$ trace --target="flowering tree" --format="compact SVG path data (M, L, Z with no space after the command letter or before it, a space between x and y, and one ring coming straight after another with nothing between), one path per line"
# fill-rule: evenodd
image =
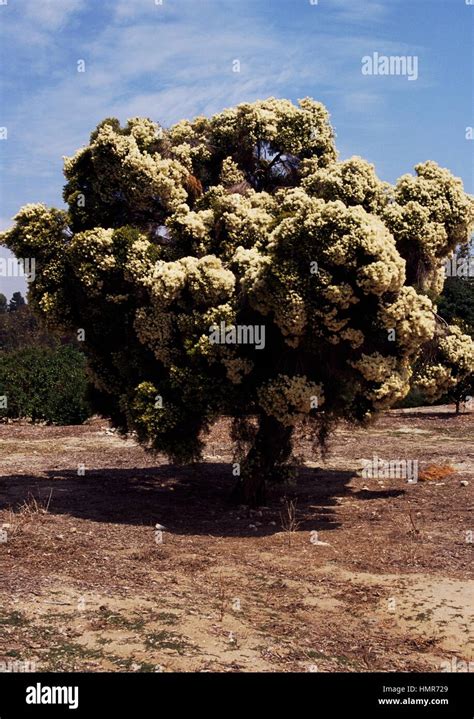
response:
M90 144L65 161L67 211L27 204L16 216L16 225L0 239L18 255L36 257L36 278L31 285L30 302L54 324L80 331L97 391L98 406L118 427L136 432L141 442L179 462L199 457L203 433L220 414L232 416L237 450L244 452L233 467L238 479L236 494L242 502L257 503L264 499L266 482L280 477L291 458L294 428L302 422L311 423L320 442L339 418L359 424L403 397L409 389L413 368L426 346L433 347L439 334L445 349L464 375L473 370L473 341L437 320L435 299L443 287L443 264L456 246L466 242L474 219L474 200L464 193L461 181L431 161L416 166L416 176L404 175L394 187L378 179L372 165L358 157L338 162L329 116L323 104L304 98L297 107L287 100L268 99L174 125L167 131L148 119L133 118L123 129L115 118L104 120L91 135ZM439 377L425 362L426 383Z

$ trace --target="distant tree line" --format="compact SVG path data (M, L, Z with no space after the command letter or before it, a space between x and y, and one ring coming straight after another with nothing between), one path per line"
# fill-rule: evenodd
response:
M14 292L9 303L6 297L3 293L0 293L0 314L14 311L18 309L26 304L25 300L20 292Z

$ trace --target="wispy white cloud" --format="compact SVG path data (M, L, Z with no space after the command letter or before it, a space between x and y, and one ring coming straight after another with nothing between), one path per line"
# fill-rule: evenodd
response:
M361 23L382 21L390 11L388 2L380 2L380 0L327 0L328 9L332 9L337 13L339 20L352 23Z
M36 48L47 47L58 33L63 30L75 15L84 10L84 0L22 0L18 4L11 2L1 8L2 20L5 24L4 32L8 34L11 40L18 43L18 47L24 46L25 42L31 47Z
M344 95L344 104L348 111L357 113L364 112L364 113L373 111L375 109L380 109L381 105L385 105L385 98L381 93L358 91L354 92L349 92Z
M22 5L23 17L27 20L47 31L54 31L66 24L73 14L84 8L84 4L83 0L50 0L23 0Z

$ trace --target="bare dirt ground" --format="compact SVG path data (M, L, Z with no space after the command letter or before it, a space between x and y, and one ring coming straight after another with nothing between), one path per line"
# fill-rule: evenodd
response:
M209 437L204 462L196 467L178 468L111 433L103 419L78 427L43 427L20 424L0 425L0 529L5 530L0 545L0 661L33 661L38 671L437 671L473 662L473 533L472 506L474 482L473 412L453 417L451 406L386 412L370 430L338 429L325 464L302 445L306 460L296 486L282 487L271 496L267 506L255 512L227 504L227 495L234 481L227 421L218 423ZM376 456L385 459L419 460L420 481L408 484L406 478L366 479L361 474L362 460ZM296 532L285 530L286 497L296 498ZM154 533L157 522L165 526L161 536Z

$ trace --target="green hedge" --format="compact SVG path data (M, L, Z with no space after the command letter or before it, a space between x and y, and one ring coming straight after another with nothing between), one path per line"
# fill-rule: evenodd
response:
M0 418L26 418L36 421L42 420L49 423L62 425L83 423L92 413L87 401L87 387L86 362L83 354L71 346L60 346L55 348L28 347L9 352L0 352ZM3 407L3 396L7 401L7 408Z

